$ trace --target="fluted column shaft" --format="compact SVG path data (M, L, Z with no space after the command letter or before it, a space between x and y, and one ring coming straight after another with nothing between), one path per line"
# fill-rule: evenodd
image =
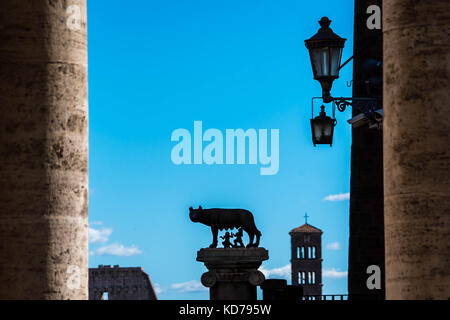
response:
M86 0L47 0L1 0L0 5L0 299L87 299L88 295L88 123L87 50Z
M449 135L450 131L450 2L446 0L420 0L416 1L402 0L383 0L384 65L384 117L383 129L385 228L386 266L386 291L387 299L446 299L450 298L450 155Z

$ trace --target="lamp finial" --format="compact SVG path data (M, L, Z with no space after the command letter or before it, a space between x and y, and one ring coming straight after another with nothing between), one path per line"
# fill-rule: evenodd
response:
M330 28L329 27L332 21L327 17L322 17L320 21L319 22L320 26L324 29Z

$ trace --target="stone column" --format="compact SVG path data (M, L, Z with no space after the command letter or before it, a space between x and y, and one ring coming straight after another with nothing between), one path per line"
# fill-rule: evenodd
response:
M383 0L384 61L384 153L386 280L386 299L450 299L450 237L450 106L450 4L448 0L419 1L396 0Z
M197 261L204 262L209 271L202 275L201 281L204 286L210 288L210 300L257 300L257 294L256 286L262 284L266 278L258 269L263 261L268 259L268 251L263 248L210 248L206 249L201 249L197 254Z
M1 0L0 5L0 299L88 299L88 117L86 0L35 0L31 1Z

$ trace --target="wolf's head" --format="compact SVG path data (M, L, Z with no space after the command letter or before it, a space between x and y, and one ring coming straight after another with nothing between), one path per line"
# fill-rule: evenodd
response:
M200 205L198 209L193 209L193 207L190 207L189 210L189 216L191 221L194 222L200 222L201 218L202 210L203 210L201 206Z

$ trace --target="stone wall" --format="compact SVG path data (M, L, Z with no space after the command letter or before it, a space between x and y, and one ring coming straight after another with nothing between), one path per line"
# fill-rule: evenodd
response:
M108 293L108 300L156 300L157 298L150 279L149 275L143 271L143 268L137 267L125 268L121 268L117 265L113 267L100 265L98 268L89 268L89 300L101 300L104 293Z

